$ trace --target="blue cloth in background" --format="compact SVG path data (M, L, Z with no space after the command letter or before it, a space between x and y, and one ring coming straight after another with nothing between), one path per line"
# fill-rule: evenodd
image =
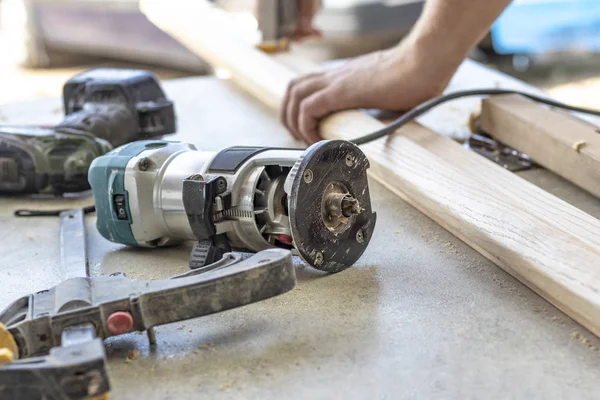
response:
M495 51L501 54L536 54L561 51L583 51L600 52L600 0L518 0L509 6L492 27L491 32Z

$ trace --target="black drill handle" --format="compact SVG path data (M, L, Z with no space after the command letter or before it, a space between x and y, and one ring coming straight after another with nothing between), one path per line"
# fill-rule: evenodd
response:
M103 139L107 140L114 147L140 139L139 134L140 129L137 115L133 115L132 110L124 104L86 104L83 109L68 115L65 118L60 124L56 126L57 131L66 129L86 132Z
M66 119L58 126L83 130L108 141L114 148L131 141L150 139L175 132L176 128L176 120L173 102L167 98L157 78L149 71L130 69L97 68L79 74L68 80L63 87L63 102Z

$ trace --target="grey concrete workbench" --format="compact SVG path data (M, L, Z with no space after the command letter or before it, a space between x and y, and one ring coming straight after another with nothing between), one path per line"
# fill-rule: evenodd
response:
M376 182L371 182L374 209L379 213L376 231L368 251L352 269L330 276L297 264L298 287L287 294L245 307L191 321L157 327L157 349L151 350L144 334L130 334L105 341L113 387L112 399L228 399L232 398L389 399L561 399L565 398L598 399L600 391L600 342L592 334ZM226 82L210 78L191 78L164 83L169 96L176 102L180 131L173 139L193 142L197 147L215 150L230 144L295 145L279 124L273 114ZM58 218L15 219L12 215L14 208L90 204L89 198L78 201L17 199L0 199L0 304L2 308L14 298L58 284L59 247ZM155 279L185 271L190 246L153 250L131 249L105 241L95 230L93 214L87 217L92 272L97 275L121 271L134 278ZM61 118L58 98L0 107L0 112L8 123L54 122ZM525 177L576 203L597 217L600 213L598 201L544 171L529 171ZM453 105L441 111L465 124L464 107ZM126 363L127 352L135 348L140 351L139 359ZM442 113L430 116L443 125Z

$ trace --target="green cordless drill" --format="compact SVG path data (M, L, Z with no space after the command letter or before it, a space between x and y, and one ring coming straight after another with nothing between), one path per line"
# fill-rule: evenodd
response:
M59 194L89 190L87 172L92 161L113 148L132 141L157 137L172 133L177 129L173 103L167 99L157 79L148 71L138 70L97 68L78 74L65 83L63 89L64 121L53 127L17 126L0 125L0 194L32 194L36 193Z

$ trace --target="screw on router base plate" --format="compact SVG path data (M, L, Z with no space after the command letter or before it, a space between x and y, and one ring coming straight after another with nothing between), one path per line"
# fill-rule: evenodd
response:
M356 239L358 243L364 243L365 237L364 239L364 234L362 230L358 230L356 234Z
M313 178L313 174L312 170L308 169L306 169L303 176L305 183L307 183L308 184L312 182Z
M345 160L347 166L351 167L354 163L354 158L351 154L347 154Z
M321 265L323 263L324 259L323 254L321 252L317 252L315 256L315 257L314 261L316 265Z

